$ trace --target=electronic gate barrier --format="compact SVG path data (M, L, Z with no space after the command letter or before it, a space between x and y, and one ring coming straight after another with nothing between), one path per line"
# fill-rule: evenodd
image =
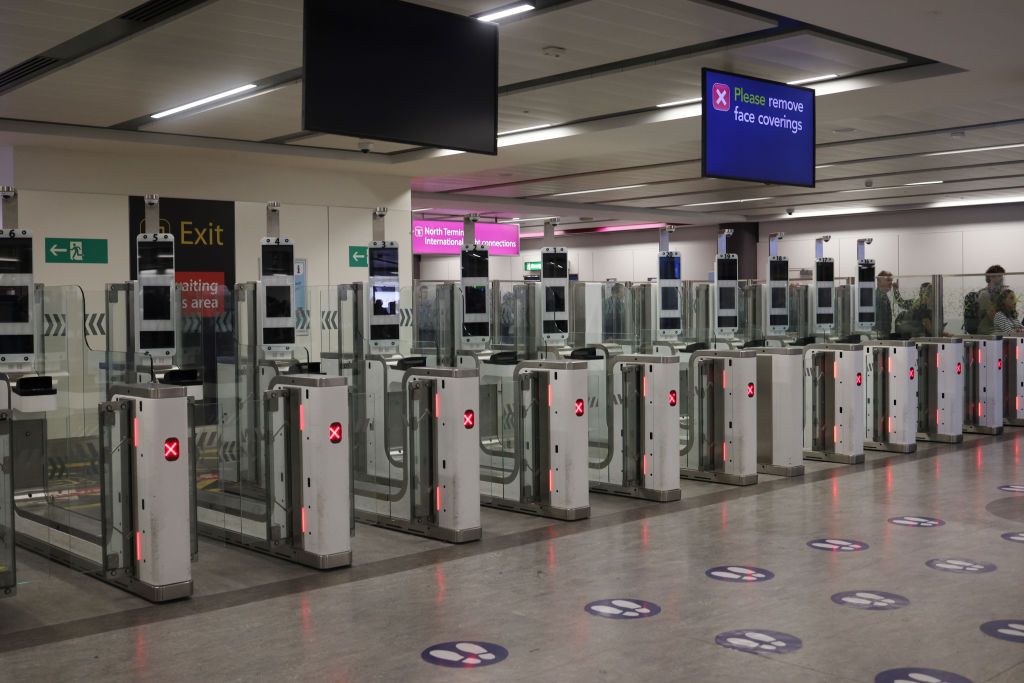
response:
M756 393L757 401L757 470L761 473L790 477L803 475L805 469L802 456L802 432L804 383L803 378L803 349L795 347L765 347L755 349L757 357Z
M964 338L965 371L964 386L964 432L987 434L1002 434L1004 421L1003 408L1004 403L1003 386L1003 341L1000 336L987 335L971 335Z
M1003 356L1002 360L1004 399L1004 424L1012 426L1024 426L1024 359L1021 348L1024 344L1024 336L1008 336L1003 338Z
M849 464L863 463L865 427L864 347L859 344L824 343L807 345L804 349L804 459Z
M949 443L960 443L963 439L964 417L964 343L962 339L950 337L918 338L913 341L917 344L918 356L917 392L918 396L917 440L930 441Z
M918 353L916 344L911 341L888 340L864 344L865 354L866 431L864 447L869 449L901 453L909 453L916 451L917 421L918 417L917 392Z
M681 454L679 477L737 485L757 484L757 405L756 394L757 354L752 350L722 351L707 350L694 352L688 361L688 378L683 384L690 387L687 422L689 431Z

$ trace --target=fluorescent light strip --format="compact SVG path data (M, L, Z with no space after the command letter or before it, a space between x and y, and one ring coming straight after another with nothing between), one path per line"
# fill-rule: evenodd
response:
M256 84L248 84L223 92L151 115L152 119L159 119L224 99L252 90L258 87Z
M942 180L931 180L929 181L924 181L908 183L904 184L905 187L927 185L941 184L945 182Z
M498 133L498 138L499 137L537 130L547 128L552 126L554 124L546 123L522 128Z
M1013 196L997 198L987 198L969 199L940 201L927 205L931 208L944 208L981 205L993 204L1016 203L1024 202L1024 195Z
M433 206L428 208L416 209L412 209L413 214L414 213L421 213L429 211L434 210Z
M522 4L496 11L477 17L478 20L484 22L493 22L501 19L531 11L535 9L533 5L524 3Z
M816 164L815 169L819 169L832 167L836 165L837 164L823 164L821 165L817 165Z
M525 222L542 221L553 220L559 218L558 216L546 216L548 217L530 218L516 218L516 219L497 221L501 223L520 222Z
M838 73L825 75L791 81L786 84L791 85L801 85L824 81L834 79L839 77Z
M770 199L770 197L762 197L758 198L754 198L730 200L698 203L684 205L680 205L684 208L718 205L726 204L762 201Z
M636 184L634 185L602 188L578 191L560 193L548 195L552 197L558 197L578 195L603 192L622 190L632 189L646 187L648 184Z
M970 153L992 151L1019 148L1024 147L1024 143L1019 143L1015 144L1003 145L975 148L943 151L922 154L923 157L928 157Z
M669 102L656 105L659 108L663 108L688 105L700 103L703 99L700 97L679 101Z
M788 218L803 218L820 217L837 216L859 214L870 213L879 211L879 209L872 207L854 207L852 208L830 209L824 209L815 211L801 212L798 208L793 215L785 216Z

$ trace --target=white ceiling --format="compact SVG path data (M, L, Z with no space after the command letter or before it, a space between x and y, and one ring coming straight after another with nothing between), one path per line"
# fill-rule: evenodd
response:
M444 156L393 143L375 142L366 170L407 174L418 192L457 194L447 208L457 213L467 196L493 201L508 216L515 201L555 202L580 216L593 217L609 211L665 209L706 216L742 214L755 218L779 216L787 207L900 206L960 197L1024 195L1024 147L967 154L923 156L932 152L1024 142L1024 81L1020 74L1019 26L1024 25L1024 1L986 0L983 6L958 0L860 0L856 3L823 3L818 0L745 0L746 12L708 0L580 0L515 18L501 25L499 131L553 123L543 134L502 138L498 157L463 154ZM318 147L350 165L361 163L357 137L302 134L300 85L294 82L268 93L200 112L148 122L147 115L214 93L288 72L301 66L302 0L217 0L0 96L0 131L6 119L108 127L139 119L145 132L225 140L258 142L280 138L293 150ZM818 88L818 185L813 190L700 178L700 119L675 110L653 110L656 104L698 96L701 66L711 66L786 82L828 73L860 75ZM0 0L0 72L138 6L143 0ZM417 0L422 4L470 15L507 4L501 0ZM810 29L728 44L744 34L773 30L777 23L761 10L810 24ZM906 53L950 66L902 68ZM555 197L564 192L642 184L633 189ZM767 200L696 207L686 205L762 197ZM566 49L558 59L542 53L550 45ZM903 187L907 183L943 179L943 184ZM855 193L869 182L886 189ZM723 41L697 53L694 46ZM277 143L260 145L270 151L283 148Z

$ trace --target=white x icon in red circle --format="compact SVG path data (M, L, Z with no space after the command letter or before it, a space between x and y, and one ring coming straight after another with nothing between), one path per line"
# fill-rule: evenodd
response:
M720 83L715 83L713 86L713 106L715 110L722 111L729 111L730 107L730 89L728 85Z

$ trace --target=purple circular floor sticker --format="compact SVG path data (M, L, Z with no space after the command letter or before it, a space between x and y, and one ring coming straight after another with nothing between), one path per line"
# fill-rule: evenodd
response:
M861 541L849 539L823 538L809 541L807 545L812 548L823 550L838 552L853 552L865 550L869 548L868 544Z
M876 675L874 683L972 683L969 679L958 674L946 671L922 667L907 667L883 671Z
M831 596L832 601L840 605L860 609L874 611L894 610L908 606L911 602L907 598L899 595L881 591L874 591L862 590L860 591L848 591L837 593Z
M1024 493L1024 484L1009 484L1007 485L999 486L998 489L1005 492L1018 493Z
M747 566L729 565L731 566L720 566L709 569L705 572L706 576L717 580L742 583L759 582L767 581L774 578L774 573L766 569L751 566Z
M476 668L496 664L505 660L509 654L508 650L497 644L479 641L453 641L433 645L424 650L421 654L422 660L435 665L456 668Z
M715 638L716 645L745 652L772 654L783 654L795 651L802 647L802 641L795 636L785 633L762 629L741 629L720 633Z
M926 562L927 566L937 570L963 574L976 574L994 572L998 568L995 564L965 559L931 559Z
M1024 543L1024 530L1019 532L1010 532L1002 534L1001 537L1005 540L1013 542Z
M911 527L930 528L942 526L946 523L942 520L937 518L914 516L901 516L887 519L889 523L896 525Z
M660 613L662 609L657 604L636 598L618 598L616 599L607 599L590 602L585 606L585 610L591 615L614 619L632 619L652 617Z
M986 622L979 627L985 634L995 638L1017 643L1024 643L1024 618L1015 620L1001 620Z

